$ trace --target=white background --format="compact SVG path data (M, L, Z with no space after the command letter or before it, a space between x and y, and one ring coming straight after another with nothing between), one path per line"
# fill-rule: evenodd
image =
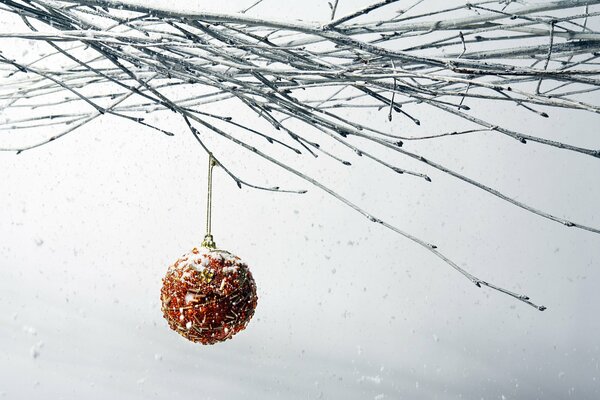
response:
M0 395L8 399L137 399L158 398L233 399L541 399L560 398L592 399L600 397L600 291L600 236L550 222L397 155L387 156L393 162L430 173L433 183L387 171L368 160L344 153L354 166L345 168L323 158L300 157L296 164L384 220L438 245L440 250L479 277L526 294L550 309L541 312L490 290L479 289L422 248L368 220L317 189L241 151L214 142L215 150L238 174L254 182L310 190L305 195L277 194L237 188L220 170L216 170L214 233L218 245L242 257L251 266L260 295L257 312L247 329L226 343L208 347L188 343L169 329L160 312L159 290L167 265L202 241L207 157L179 120L173 119L171 127L178 133L173 139L108 116L62 139L24 154L0 153ZM411 146L430 157L538 208L596 227L600 226L599 160L491 134L456 137ZM477 111L520 131L598 149L598 117L580 112L553 111L547 120L511 106L470 102ZM281 2L267 1L252 14L285 19L327 20L328 10L325 0L272 6ZM417 131L402 118L388 124L385 111L365 114L364 118L381 122L381 128L423 134L447 130L455 120L422 116L423 126ZM253 2L233 1L222 4L199 2L182 3L189 8L235 11ZM341 1L339 16L365 3ZM253 124L254 118L240 107L231 114Z

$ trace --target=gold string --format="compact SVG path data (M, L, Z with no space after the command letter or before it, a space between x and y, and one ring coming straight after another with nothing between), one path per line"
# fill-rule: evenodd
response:
M202 243L201 246L206 248L215 249L216 247L211 231L211 223L212 201L212 176L213 168L218 164L212 155L213 154L209 154L208 179L207 201L206 220L206 234Z

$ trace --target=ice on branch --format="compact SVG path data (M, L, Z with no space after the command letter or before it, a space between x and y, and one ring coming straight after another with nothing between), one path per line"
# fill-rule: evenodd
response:
M124 119L159 134L174 135L173 127L159 125L147 115L162 111L178 114L186 130L238 185L277 192L305 192L251 183L229 168L205 137L216 137L284 169L328 193L373 222L386 227L426 248L479 287L486 286L543 310L526 297L477 278L449 259L433 245L373 215L289 163L291 157L328 157L344 165L351 165L345 154L338 154L322 144L329 141L396 173L430 182L429 172L434 170L484 191L522 209L565 226L600 234L599 228L553 215L509 196L448 167L409 146L416 141L436 141L449 136L491 134L503 136L519 145L543 146L600 159L600 145L590 149L512 129L481 114L474 104L478 101L513 104L536 118L545 118L556 109L573 109L598 114L600 34L597 30L600 0L439 2L445 6L431 10L424 1L380 1L349 13L341 13L341 1L329 1L331 13L318 22L281 21L254 17L266 3L257 0L235 15L155 7L110 0L0 0L0 19L20 20L22 31L0 32L0 129L13 132L11 143L0 142L1 151L23 152L55 141L106 115ZM230 104L233 100L262 119L266 126L250 127L224 106L219 114L206 112L206 104ZM449 114L464 124L443 132L420 132L419 125L433 112ZM370 111L379 111L383 119L412 126L414 132L402 135L385 130L365 117ZM403 159L414 159L421 168L414 170L391 163L369 150L375 146ZM29 41L31 50L25 55L3 44L8 40ZM13 118L12 111L25 108L31 111L26 117ZM306 135L305 128L319 133L322 142ZM247 140L231 131L245 133ZM263 145L253 144L258 137Z

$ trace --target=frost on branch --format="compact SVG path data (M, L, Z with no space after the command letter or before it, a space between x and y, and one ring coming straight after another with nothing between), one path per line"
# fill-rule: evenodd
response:
M525 297L476 278L438 251L437 247L377 218L290 164L289 158L326 156L350 166L351 162L322 144L328 140L395 172L431 182L428 171L436 170L512 204L565 226L600 233L598 228L555 216L510 197L452 169L412 148L411 142L436 141L449 136L491 133L522 144L552 147L584 157L600 158L600 148L584 148L515 130L478 113L477 102L510 103L538 118L547 118L552 111L560 108L599 113L596 92L600 87L597 58L600 54L600 34L596 31L600 0L443 2L445 9L430 10L423 1L404 2L384 0L343 15L338 0L329 2L331 14L322 22L289 22L256 18L265 2L257 0L235 15L150 7L109 0L45 1L0 0L0 19L20 19L22 30L0 33L0 106L0 129L14 132L15 144L0 143L3 151L21 152L55 141L104 115L125 119L161 134L174 135L172 128L146 119L147 114L164 111L175 113L205 151L213 156L237 185L272 191L290 191L247 182L216 155L205 137L216 136L280 167L331 194L372 221L398 233L426 248L477 285L490 287L543 310ZM400 135L384 130L364 116L371 111L380 111L384 119L410 124L416 130L432 112L445 113L462 122L464 127L441 132ZM204 106L235 101L269 124L266 128L248 127L224 106L219 114L209 113ZM415 171L387 162L369 150L375 146L404 158L416 160L421 168ZM1 44L10 39L35 41L35 54L19 54ZM26 117L11 118L11 111L25 108L31 111ZM262 146L231 132L242 131L251 139L261 138ZM306 128L318 132L321 142L305 135Z

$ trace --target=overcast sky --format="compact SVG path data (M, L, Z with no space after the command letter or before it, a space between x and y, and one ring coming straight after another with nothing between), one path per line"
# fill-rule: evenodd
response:
M368 220L321 191L241 151L218 148L232 168L253 182L310 190L305 195L279 194L238 188L220 169L215 171L214 235L217 243L247 261L258 284L259 308L247 329L228 342L210 347L189 343L169 329L160 312L159 295L161 280L169 264L201 242L204 230L206 155L178 120L171 123L181 133L170 138L111 117L105 117L60 140L20 155L0 152L0 399L148 399L179 398L212 399L594 399L600 397L600 235L568 228L525 212L460 182L396 156L390 160L430 173L433 183L387 171L366 160L346 153L353 165L347 168L322 158L301 158L303 169L388 222L438 245L441 251L479 277L525 294L549 308L543 313L491 290L479 289L422 248ZM532 205L592 226L600 227L600 164L597 159L488 134L454 137L413 147L457 170ZM508 104L495 105L474 102L469 106L520 131L599 149L598 116L560 110L544 120ZM282 2L266 1L252 14L285 19L326 20L328 13L327 1ZM226 2L180 2L183 7L235 11L254 2L237 0ZM442 116L422 119L421 133L440 131L454 122ZM401 129L402 119L389 124L383 111L364 115L385 129ZM367 3L342 0L340 14ZM241 108L231 109L235 116L253 121L251 114ZM0 30L26 30L11 19Z

